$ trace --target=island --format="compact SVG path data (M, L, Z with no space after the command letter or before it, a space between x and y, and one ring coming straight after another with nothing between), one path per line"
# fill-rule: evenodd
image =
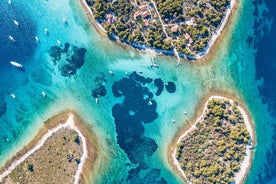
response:
M81 119L73 112L64 112L52 118L45 122L45 126L41 129L35 138L24 148L20 151L9 161L6 164L1 170L0 175L0 183L48 183L56 182L54 183L66 184L89 183L91 173L93 169L93 164L96 158L97 150L97 145L93 136L93 134L87 126L79 120Z
M181 135L173 145L170 155L173 159L169 159L177 172L181 174L182 178L187 182L196 184L207 183L234 183L239 184L246 178L248 170L251 166L252 154L252 148L254 144L254 133L252 125L244 108L236 101L232 99L220 96L211 96L204 105L204 108L202 113L192 126Z
M231 13L235 6L236 0L82 0L83 5L87 8L91 19L100 30L109 36L109 38L128 44L136 48L145 50L148 49L157 53L162 53L168 55L177 56L178 58L183 57L190 59L199 59L205 56L209 51L211 47L221 33L228 21Z

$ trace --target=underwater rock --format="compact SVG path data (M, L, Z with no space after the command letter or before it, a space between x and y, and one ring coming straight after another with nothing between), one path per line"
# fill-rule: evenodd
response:
M101 72L101 73L98 74L94 79L94 87L92 89L92 96L95 98L97 98L105 96L107 93L107 91L104 85L105 82L107 82L106 79L105 74Z
M76 74L76 69L70 65L68 64L64 64L66 65L62 65L60 69L61 73L62 76L66 77Z
M112 115L114 118L115 126L117 134L117 142L127 155L129 159L132 164L137 164L139 165L135 168L130 169L128 174L127 179L130 183L140 181L143 183L143 178L139 178L139 173L143 170L149 170L148 174L148 177L145 177L145 181L150 181L153 183L159 183L159 181L163 181L157 178L153 179L150 173L153 171L153 176L157 176L158 174L157 170L151 170L149 165L145 161L146 157L152 156L156 151L158 147L155 141L151 138L144 135L145 131L145 123L152 123L158 116L156 110L157 106L157 102L153 98L153 94L145 84L151 83L153 80L150 78L146 78L137 74L138 73L134 72L127 78L125 77L114 83L112 87L112 92L115 97L124 97L122 103L118 103L113 106L112 111ZM162 183L166 183L165 180Z
M107 92L105 87L103 85L99 85L99 86L93 89L92 90L92 96L95 98L97 98L105 96Z
M59 46L52 46L49 52L49 54L53 59L53 61L55 65L57 64L62 76L67 77L71 76L77 73L78 69L79 69L84 65L85 61L85 57L86 49L84 48L79 47L68 44L70 43L65 43L63 48Z
M165 86L167 91L170 93L174 93L176 90L176 85L172 82L167 82Z
M7 108L7 104L5 100L4 99L0 99L0 117L6 113Z
M155 94L156 94L156 96L162 95L160 94L163 92L164 88L164 83L161 78L158 78L154 80L154 83L156 87L157 85L157 90Z
M59 61L61 59L62 49L62 48L58 46L55 46L51 47L51 48L49 52L49 54L53 59L54 57L54 61Z
M77 69L77 68L81 68L81 66L83 66L85 60L85 56L86 50L85 48L79 48L75 46L73 46L73 54L70 56L66 58L66 62L67 60L71 65L72 66Z

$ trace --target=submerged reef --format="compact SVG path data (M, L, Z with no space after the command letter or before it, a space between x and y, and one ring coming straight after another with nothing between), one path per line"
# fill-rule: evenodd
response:
M4 99L0 99L0 117L6 113L7 107L6 101Z
M155 94L157 95L155 96L158 96L163 92L164 88L164 83L161 78L157 78L159 79L155 79L154 82L155 86L157 86L157 90Z
M70 45L69 43L65 43L64 46L52 46L49 52L49 54L52 58L55 65L57 65L62 76L67 77L76 74L78 69L80 69L83 65L85 61L85 57L86 49L81 47L73 46L75 45Z
M131 163L137 165L128 171L127 182L134 183L167 183L164 178L161 177L160 169L156 168L151 168L151 166L146 163L146 157L152 156L158 148L158 146L152 138L145 135L145 125L153 122L158 116L156 109L157 107L157 103L154 99L154 95L148 86L152 84L153 81L157 81L161 89L162 79L154 79L144 77L134 72L127 77L121 79L113 84L112 89L113 95L116 97L124 97L122 103L117 103L113 106L112 111L116 128L117 136L117 142L127 155ZM158 96L163 92L159 89ZM141 176L141 171L146 174Z
M169 82L167 83L166 84L166 90L170 93L174 93L176 91L176 87L174 83L173 82Z
M98 74L94 79L94 87L92 89L92 95L95 99L96 98L102 97L106 95L107 91L104 85L104 83L106 83L107 82L105 74L101 72L101 73Z

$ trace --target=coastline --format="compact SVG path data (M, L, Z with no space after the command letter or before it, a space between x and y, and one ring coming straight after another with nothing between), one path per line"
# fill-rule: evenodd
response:
M252 165L253 153L254 152L250 149L256 145L255 132L253 123L252 119L249 114L249 113L239 99L231 97L231 95L226 94L222 94L218 93L220 94L210 94L203 98L192 120L186 122L188 123L184 125L184 128L182 128L177 132L168 148L168 160L170 164L172 171L181 177L185 182L190 183L186 177L184 172L181 168L178 161L176 160L175 155L176 151L176 147L179 141L181 141L189 132L193 131L196 125L203 117L205 111L207 107L208 101L212 99L212 98L225 99L232 101L232 102L237 101L239 105L238 104L238 108L242 115L244 119L245 125L252 139L251 144L246 146L246 153L244 159L241 163L240 169L234 176L236 184L241 184L245 180Z
M8 161L7 161L5 165L1 168L0 181L5 177L11 173L14 169L33 153L41 148L49 137L54 133L61 129L66 127L70 128L78 133L82 140L83 144L83 153L81 158L82 162L78 166L78 168L76 172L75 177L74 183L76 184L81 182L87 184L91 176L85 174L93 170L93 161L95 161L97 153L97 144L94 137L93 138L93 133L88 130L85 126L78 118L77 114L71 111L66 111L68 112L63 112L53 117L46 121L44 126L40 129L38 133L32 141Z
M88 18L89 22L92 23L92 24L95 28L100 35L101 33L101 36L107 37L107 35L105 29L98 23L96 21L94 17L93 13L91 9L88 5L86 1L87 0L80 0L82 8L83 8L85 13Z
M184 53L178 53L179 57L185 60L196 63L208 61L213 57L216 51L220 45L220 43L223 39L228 31L229 27L233 21L234 15L236 12L240 1L238 0L231 0L229 5L230 7L226 9L225 15L221 23L218 27L215 34L210 38L210 40L207 45L201 52L194 56L185 55ZM124 48L127 46L134 49L138 50L138 51L151 54L152 52L156 55L163 55L173 57L177 57L175 54L174 50L169 50L155 49L146 45L142 45L134 43L130 43L125 41L121 41L115 34L114 39L116 43ZM89 20L95 28L99 34L105 37L107 37L106 31L105 30L94 18L93 12L92 11L85 0L80 0L83 8ZM181 60L177 65L181 64Z

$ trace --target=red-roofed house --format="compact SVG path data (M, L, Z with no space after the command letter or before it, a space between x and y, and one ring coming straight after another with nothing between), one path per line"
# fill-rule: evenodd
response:
M106 17L107 17L107 21L110 23L113 23L114 22L114 18L112 14L107 14Z
M190 37L190 36L187 32L185 35L185 39L189 39Z
M134 14L134 19L136 19L139 15L140 17L140 12L138 11L137 10Z
M143 18L145 18L151 14L147 11L144 11L142 14Z
M178 25L176 25L172 27L171 30L174 34L176 32L178 31Z
M142 5L139 7L141 11L142 11L146 10L147 6L146 5Z
M145 26L149 26L149 22L147 21L144 22Z

